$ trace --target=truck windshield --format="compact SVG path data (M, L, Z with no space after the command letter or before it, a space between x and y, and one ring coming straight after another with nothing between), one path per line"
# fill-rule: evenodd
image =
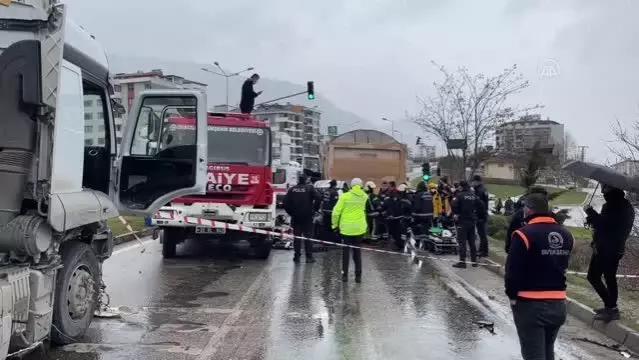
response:
M249 127L208 125L208 162L223 163L235 163L251 165L268 165L269 161L270 141L268 129ZM186 143L194 143L195 131L195 126L190 124L168 124L167 128L163 131L160 143L160 149L169 147L171 142Z

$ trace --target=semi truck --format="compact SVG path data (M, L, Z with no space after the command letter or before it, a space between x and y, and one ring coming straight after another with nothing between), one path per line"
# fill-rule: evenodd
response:
M160 228L159 236L162 246L164 259L176 256L176 246L187 239L214 239L228 243L248 239L258 258L268 259L272 245L272 238L266 235L193 225L177 220L184 215L242 225L260 229L271 229L275 227L276 203L272 178L271 131L267 122L258 120L250 114L228 113L208 113L208 125L206 134L209 146L207 153L207 194L183 196L172 200L152 218L151 224ZM162 128L158 119L154 119L153 129L145 129L153 140L159 143L160 147L176 140L192 139L196 136L195 119L192 115L185 114L169 118Z
M113 110L123 108L110 98L113 92L106 54L94 37L67 17L66 7L54 0L0 1L0 182L3 188L0 198L0 353L0 359L25 354L49 340L56 344L67 344L80 338L90 325L105 287L102 278L102 263L112 255L113 237L106 220L123 214L144 216L154 213L174 198L195 194L204 195L207 187L207 107L205 94L192 90L162 90L141 92L129 110L119 145ZM139 135L152 118L164 121L183 113L193 114L196 136L188 139L178 139L155 148L147 146L150 140ZM103 114L104 141L94 145L86 141L85 104L90 99L99 105Z

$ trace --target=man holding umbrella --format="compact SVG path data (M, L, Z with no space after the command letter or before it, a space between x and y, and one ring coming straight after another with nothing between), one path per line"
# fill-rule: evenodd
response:
M620 261L624 254L626 241L632 229L635 217L635 212L632 205L626 198L623 190L604 184L601 189L605 202L599 214L589 205L584 209L587 215L586 222L593 227L593 241L591 245L593 252L589 266L587 278L604 303L604 308L596 309L595 319L607 322L620 319L620 314L617 306L618 294L618 289L616 277ZM605 284L602 280L603 276Z
M625 176L609 167L582 161L573 161L563 166L564 170L571 172L578 176L598 181L602 186L602 192L605 202L599 214L587 204L584 209L587 215L586 222L591 225L593 229L592 256L588 272L588 279L591 284L604 303L604 308L594 310L597 314L595 319L606 322L619 319L620 315L617 307L618 293L617 281L616 277L619 263L625 252L625 243L633 227L635 215L635 209L625 197L624 190L639 193L639 180ZM605 285L602 280L602 276L605 280Z

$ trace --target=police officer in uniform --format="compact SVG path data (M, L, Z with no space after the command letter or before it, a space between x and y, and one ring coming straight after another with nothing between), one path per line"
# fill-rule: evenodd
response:
M554 344L560 328L564 323L567 315L566 302L566 273L574 241L572 234L563 226L557 223L550 214L547 197L543 194L531 193L524 199L525 226L514 231L506 263L505 284L505 291L510 300L521 348L523 360L535 360L539 359L554 360Z
M412 215L414 227L415 239L418 242L424 240L433 224L433 215L434 211L433 196L427 189L425 182L421 181L417 186L416 192L413 197L412 202Z
M352 252L355 269L355 282L361 283L362 271L361 247L361 242L367 231L366 210L366 205L368 202L368 196L362 189L362 180L358 178L351 179L351 186L350 191L340 196L333 210L332 219L332 225L335 230L339 231L343 244L354 246L356 248L342 247L342 281L348 281L348 274L350 258L350 253Z
M301 174L298 179L298 184L289 189L284 200L284 209L291 218L291 223L295 237L294 242L294 262L299 263L301 255L302 240L297 237L300 236L310 238L313 236L313 217L315 212L319 210L320 198L314 187L307 183L307 175ZM316 262L313 257L312 241L305 240L306 263Z
M322 236L324 241L335 241L335 233L331 227L331 220L332 212L334 207L337 202L339 195L338 189L336 188L337 184L337 180L332 179L329 184L329 188L323 192L322 197L321 205L323 226Z
M368 194L368 201L366 207L366 211L368 228L369 240L372 241L377 241L378 222L379 214L380 216L381 204L379 198L375 193L376 184L373 181L367 181L364 187L364 191Z
M466 246L470 246L470 253L472 266L476 268L477 250L475 242L475 226L478 218L485 216L485 206L478 196L477 197L471 189L467 181L461 181L459 185L461 191L456 192L452 205L452 209L457 225L457 238L459 246L459 251L460 261L452 266L458 268L466 268Z

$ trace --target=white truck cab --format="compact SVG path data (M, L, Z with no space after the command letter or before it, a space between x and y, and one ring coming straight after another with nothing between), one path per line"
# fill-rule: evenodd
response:
M112 254L113 238L105 220L122 214L151 215L174 197L206 192L206 98L203 93L189 90L153 91L141 93L131 108L123 132L121 144L117 144L113 110L122 106L112 103L107 56L95 38L67 18L64 5L54 0L19 0L0 3L0 182L4 190L0 193L0 298L4 299L0 304L0 359L36 348L48 339L57 344L65 344L81 337L90 324L105 286L102 281L101 264ZM177 142L160 149L135 146L150 141L139 134L152 121L166 121L169 115L184 113L196 115L197 136L188 143Z

